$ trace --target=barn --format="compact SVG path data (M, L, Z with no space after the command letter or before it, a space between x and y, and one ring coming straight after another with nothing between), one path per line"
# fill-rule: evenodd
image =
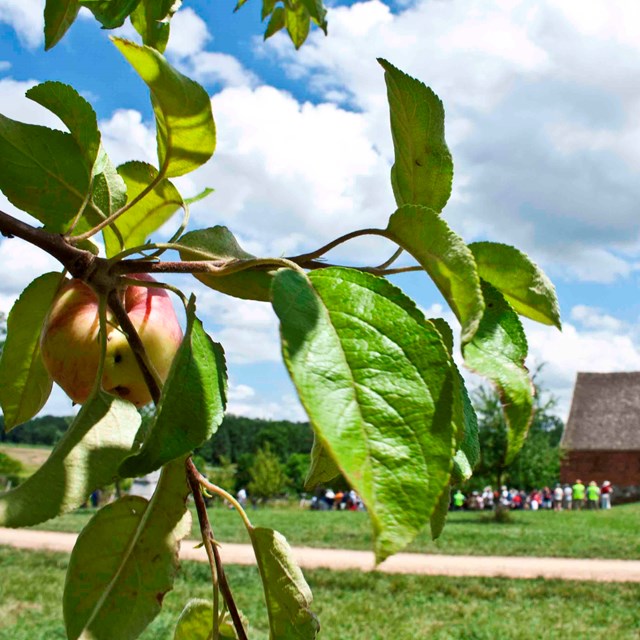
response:
M569 418L561 442L564 453L561 469L561 482L572 484L578 477L586 483L594 479L600 486L606 479L614 485L614 502L640 499L640 372L592 373L579 372L577 376Z

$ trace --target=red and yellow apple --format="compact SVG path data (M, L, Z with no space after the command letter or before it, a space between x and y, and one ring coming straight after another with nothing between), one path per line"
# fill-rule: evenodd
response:
M100 356L98 298L89 286L80 280L72 279L65 284L54 301L44 326L41 338L41 350L45 365L51 376L76 403L83 403L91 393L97 373ZM162 381L166 380L174 357L182 339L182 332L171 301L166 290L141 286L128 286L124 293L124 307L133 325L139 334L151 364ZM105 391L130 401L140 408L152 400L138 364L125 336L109 311L107 327L107 348L102 384ZM135 279L153 281L147 274L137 274Z

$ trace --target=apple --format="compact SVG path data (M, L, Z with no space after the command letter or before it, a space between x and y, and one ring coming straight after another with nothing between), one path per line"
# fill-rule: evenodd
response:
M54 301L44 325L41 337L41 351L45 365L54 381L58 383L74 402L83 403L93 388L100 357L98 298L91 288L81 280L71 279L64 285ZM128 285L124 292L124 307L144 346L151 364L162 381L166 380L174 357L182 339L182 332L171 301L164 289ZM151 397L132 350L112 314L108 312L106 357L102 380L104 390L127 400L140 407L150 402ZM146 273L132 276L139 280L154 281Z

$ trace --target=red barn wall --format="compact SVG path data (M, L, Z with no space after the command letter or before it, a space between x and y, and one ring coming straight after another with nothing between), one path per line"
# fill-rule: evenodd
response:
M585 483L594 480L600 485L606 480L610 481L616 487L640 487L640 451L615 451L593 450L567 451L561 465L561 482L572 484L579 478Z

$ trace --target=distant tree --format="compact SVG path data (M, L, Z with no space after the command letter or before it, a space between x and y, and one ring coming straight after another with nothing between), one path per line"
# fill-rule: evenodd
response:
M251 497L263 500L267 500L284 492L288 484L288 479L277 455L271 449L270 445L267 443L264 447L259 449L255 455L253 464L249 470L249 474L251 478L248 486L248 490Z
M2 452L0 452L0 476L18 475L24 471L23 467L21 462Z
M231 493L235 492L236 484L236 480L237 464L231 462L231 460L225 456L221 456L219 465L212 467L208 467L207 472L207 476L211 482Z
M0 487L6 487L7 485L14 486L19 484L22 479L22 475L24 472L24 468L21 462L0 451Z
M505 483L516 488L530 489L550 486L557 481L559 476L561 455L560 442L565 424L554 412L557 402L557 398L545 390L539 383L540 368L534 376L535 391L534 414L527 440L519 453L510 465L504 466L504 460L507 443L507 430L499 396L495 390L482 386L471 396L477 414L481 454L481 458L472 478L466 486L471 489L479 489L487 485L498 486Z
M304 484L310 465L310 454L306 453L294 453L289 456L285 465L285 471L291 486L297 493L302 493L305 489Z
M65 417L45 415L31 420L9 431L8 433L4 431L4 418L0 415L0 442L10 442L16 444L38 444L50 446L54 446L62 437L68 428L71 418Z

